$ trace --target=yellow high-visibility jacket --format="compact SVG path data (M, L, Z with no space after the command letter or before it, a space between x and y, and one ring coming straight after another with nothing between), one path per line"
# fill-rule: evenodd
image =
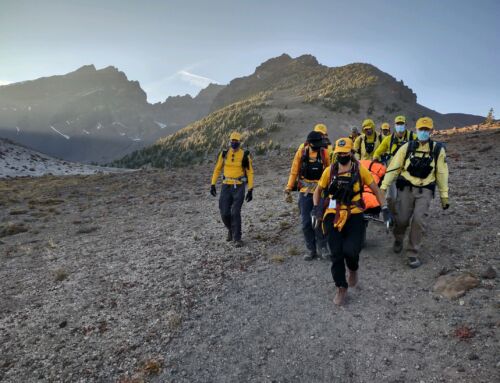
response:
M302 165L302 159L304 152L304 144L301 144L298 149L294 157L290 171L290 173L286 189L291 190L294 188L295 184L299 177L300 170ZM317 186L318 180L309 180L302 177L301 181L303 184L299 191L305 193L313 193ZM317 157L321 153L309 150L309 161L314 163L317 159ZM330 155L327 148L326 153L325 160L323 164L323 168L327 168L330 164Z
M355 151L355 155L357 159L362 160L371 160L373 157L373 155L380 144L379 133L374 132L372 136L366 136L365 134L361 134L354 142L353 150ZM369 154L366 150L366 143L374 143L374 150Z
M224 160L222 151L219 155L213 172L211 184L215 185L222 169L223 171L223 184L238 185L243 183L242 178L246 176L248 184L248 189L252 189L254 180L252 160L250 156L248 156L249 165L248 169L244 169L242 164L245 151L239 147L236 151L231 148L228 150Z
M444 147L441 149L436 162L434 159L431 163L432 170L428 176L424 179L412 176L407 170L407 169L410 164L410 156L405 160L409 144L405 143L397 152L390 163L380 189L386 191L399 175L416 187L420 187L427 186L433 183L437 184L441 198L448 198L448 176L449 178L448 167L446 161L446 155ZM420 143L414 154L418 157L429 156L430 150L429 142L423 143L425 144ZM437 164L437 170L434 168Z
M401 138L397 136L396 132L391 134L392 135L387 136L383 139L381 143L376 149L374 153L373 158L380 161L382 156L385 154L389 154L390 156L394 155L398 148L402 146L402 144L411 140L417 140L417 137L415 133L410 131L406 130ZM392 140L392 146L390 149L391 143Z

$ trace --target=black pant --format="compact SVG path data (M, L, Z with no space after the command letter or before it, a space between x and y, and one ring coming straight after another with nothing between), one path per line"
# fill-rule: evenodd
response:
M245 188L244 184L236 185L230 185L224 184L223 183L219 201L219 207L222 220L227 229L231 231L233 240L237 241L241 240L242 233L241 230L241 209L245 195Z
M322 249L326 247L326 239L323 235L321 228L313 229L312 225L311 216L311 212L313 208L313 194L309 193L308 194L300 193L298 203L301 214L301 219L302 229L304 236L306 244L307 249L312 253L316 254L317 247Z
M328 242L332 255L332 265L331 270L334 281L337 287L348 287L346 279L346 265L351 271L356 271L359 266L359 254L362 248L363 237L365 228L363 218L363 214L351 214L341 232L334 228L334 214L328 214L324 223L327 235Z

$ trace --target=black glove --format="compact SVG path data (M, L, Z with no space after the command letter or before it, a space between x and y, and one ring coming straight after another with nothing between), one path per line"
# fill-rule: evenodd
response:
M317 229L320 225L321 217L318 217L319 211L319 206L313 206L312 210L311 211L311 221L313 229Z
M215 185L211 185L210 190L210 194L215 197L217 194Z
M245 201L248 202L252 201L253 197L253 189L249 189L246 196Z
M393 218L392 214L387 206L383 206L381 210L382 211L383 219L387 226L387 228L393 226Z

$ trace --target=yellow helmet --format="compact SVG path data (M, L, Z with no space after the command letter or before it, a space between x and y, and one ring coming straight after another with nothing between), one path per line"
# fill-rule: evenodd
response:
M397 116L396 115L395 122L396 123L406 123L406 119L405 116L401 115Z
M233 131L235 132L232 132L230 136L230 140L234 140L241 141L241 134L239 132Z
M390 130L390 126L389 123L385 122L381 125L381 130Z
M416 123L416 129L426 128L431 129L433 129L433 120L429 117L422 117L418 119Z
M368 129L373 129L375 128L375 124L373 120L371 119L365 119L363 122L362 126L363 130Z
M318 132L324 135L326 135L328 134L326 125L322 123L317 123L319 124L316 124L313 130L316 132Z

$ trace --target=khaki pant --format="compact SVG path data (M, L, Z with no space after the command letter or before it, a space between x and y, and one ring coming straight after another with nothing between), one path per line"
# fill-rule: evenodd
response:
M387 191L386 196L387 203L390 210L394 217L397 213L396 209L397 193L398 192L395 181L393 182Z
M398 190L396 202L396 209L394 233L395 239L399 241L403 241L407 227L410 225L408 252L413 253L418 253L426 227L428 216L428 212L433 195L432 191L428 189L407 186L402 190Z

